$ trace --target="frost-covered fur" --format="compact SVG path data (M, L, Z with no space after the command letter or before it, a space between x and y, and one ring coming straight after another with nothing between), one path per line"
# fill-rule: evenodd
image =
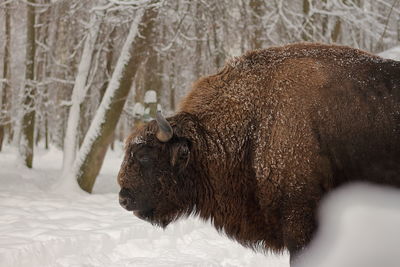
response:
M194 84L193 89L183 101L177 114L168 119L174 131L174 137L167 143L161 143L154 137L158 127L154 121L136 130L127 141L127 153L119 175L119 183L135 204L130 210L148 210L140 216L154 223L165 225L180 216L193 213L205 219L211 219L217 229L225 231L227 235L247 246L279 251L287 247L292 255L307 245L317 227L315 215L318 204L323 196L337 186L350 181L361 180L400 186L400 62L385 60L362 51L346 47L317 44L295 44L286 46L253 51L231 61L217 74L202 78ZM150 165L144 166L141 154L151 155ZM143 141L138 145L137 138Z

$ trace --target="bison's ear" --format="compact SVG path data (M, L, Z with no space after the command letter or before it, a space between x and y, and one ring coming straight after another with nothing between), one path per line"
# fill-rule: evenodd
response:
M183 170L187 165L189 161L190 155L190 150L188 145L187 142L181 142L174 145L171 152L171 164L174 168L178 168L179 170Z

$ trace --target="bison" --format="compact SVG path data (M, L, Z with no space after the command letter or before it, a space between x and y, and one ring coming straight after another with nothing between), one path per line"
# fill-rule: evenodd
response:
M230 61L217 74L202 78L196 82L188 95L184 98L176 115L166 119L159 113L156 120L135 129L126 142L126 154L118 176L120 204L137 216L153 224L164 227L182 216L196 215L205 220L210 220L216 228L247 247L278 252L287 249L290 253L291 259L309 243L317 229L317 208L322 198L337 187L353 181L363 181L399 187L400 183L400 62L384 59L350 47L319 44L294 44L285 46L252 51Z

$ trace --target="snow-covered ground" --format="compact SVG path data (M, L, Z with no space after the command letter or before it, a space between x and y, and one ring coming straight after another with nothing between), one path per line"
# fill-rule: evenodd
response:
M289 266L287 255L278 256L256 253L243 247L219 233L210 225L194 218L171 224L165 231L139 219L121 208L118 203L116 177L122 158L121 148L117 152L109 151L92 195L85 194L57 193L52 188L60 174L63 153L53 148L48 151L41 150L36 151L33 170L26 169L16 161L16 151L8 146L0 155L0 267L27 266L31 267L62 266L83 266L87 267L96 266L256 266L285 267Z

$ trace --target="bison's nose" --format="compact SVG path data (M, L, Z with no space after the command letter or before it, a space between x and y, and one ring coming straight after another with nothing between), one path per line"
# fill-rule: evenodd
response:
M128 189L124 188L120 190L119 197L119 202L122 207L129 211L133 211L134 209L134 199L132 195L132 192Z

